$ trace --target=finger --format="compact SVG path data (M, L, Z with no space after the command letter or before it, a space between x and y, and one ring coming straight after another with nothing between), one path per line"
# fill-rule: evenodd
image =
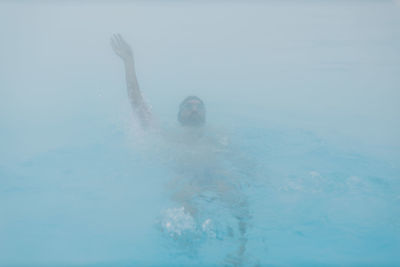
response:
M116 43L120 46L121 46L121 42L119 36L119 34L114 34Z
M114 38L115 45L118 47L122 46L121 45L119 41L118 36L117 34L113 34Z
M120 42L123 43L124 43L124 39L123 39L121 34L119 32L117 35Z
M123 39L122 35L118 33L119 40L122 45L127 46L128 46L128 45L124 39Z

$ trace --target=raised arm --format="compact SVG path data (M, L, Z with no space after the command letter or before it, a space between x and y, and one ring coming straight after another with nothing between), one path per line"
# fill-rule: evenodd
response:
M111 45L114 51L124 62L126 79L128 95L130 102L134 112L138 118L141 126L144 130L150 127L152 123L152 116L150 108L144 100L141 92L139 86L136 75L134 62L132 50L128 43L124 40L120 34L114 34L111 40Z

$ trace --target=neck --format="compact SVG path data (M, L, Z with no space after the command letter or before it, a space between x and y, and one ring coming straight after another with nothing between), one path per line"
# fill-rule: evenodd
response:
M183 129L185 133L185 135L189 137L190 138L198 138L203 136L204 134L204 126L196 126L198 127L190 126L184 126Z

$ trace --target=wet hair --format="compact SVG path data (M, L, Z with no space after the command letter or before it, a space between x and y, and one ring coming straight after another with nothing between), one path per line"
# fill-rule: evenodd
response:
M184 119L181 114L184 109L185 104L190 101L193 100L199 101L201 104L202 109L205 111L205 107L204 103L199 97L195 96L188 96L183 100L179 106L179 110L177 118L181 125L188 125L188 122L184 120ZM205 119L204 117L202 122L201 120L201 125L205 123Z

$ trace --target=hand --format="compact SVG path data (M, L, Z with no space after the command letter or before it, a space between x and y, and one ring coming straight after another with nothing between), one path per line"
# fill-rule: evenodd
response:
M120 34L114 34L112 38L111 39L111 45L115 53L125 61L125 62L130 59L133 59L133 56L132 51L130 45L126 42L125 41Z

